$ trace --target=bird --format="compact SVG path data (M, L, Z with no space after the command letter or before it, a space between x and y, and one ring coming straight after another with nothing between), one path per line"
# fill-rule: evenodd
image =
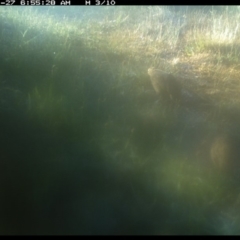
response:
M159 69L157 69L152 67L148 69L148 75L150 76L150 80L155 91L160 97L163 101L172 102L177 102L181 101L182 96L181 91L181 87L182 89L180 82L176 80L176 78L171 73L167 73Z
M210 148L210 157L212 162L214 166L219 172L229 174L233 176L239 175L238 174L238 173L240 165L240 139L233 135L229 134L223 134L214 138Z

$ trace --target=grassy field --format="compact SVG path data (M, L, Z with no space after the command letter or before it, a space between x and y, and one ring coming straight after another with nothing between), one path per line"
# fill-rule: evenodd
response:
M0 9L0 122L2 129L0 137L1 180L0 217L0 234L145 234L149 235L170 234L240 234L240 224L239 179L216 169L211 162L209 153L213 139L223 132L238 137L240 130L240 93L240 61L239 28L240 8L236 6L211 7L161 6L79 7L4 7ZM197 104L182 105L170 106L161 101L153 89L147 71L151 66L173 74L182 84L184 94L203 99L207 106L203 107Z

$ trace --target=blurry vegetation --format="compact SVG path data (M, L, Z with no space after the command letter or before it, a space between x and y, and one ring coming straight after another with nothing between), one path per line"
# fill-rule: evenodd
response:
M239 201L239 179L219 173L212 165L209 158L210 145L214 136L223 130L227 131L230 126L235 134L239 134L240 74L240 31L239 26L240 10L239 6L137 6L133 7L37 7L8 7L0 9L0 123L2 128L0 140L1 176L1 202L0 234L240 234ZM211 103L211 109L184 109L180 106L168 107L159 100L151 86L146 70L151 66L173 73L184 80L189 90Z

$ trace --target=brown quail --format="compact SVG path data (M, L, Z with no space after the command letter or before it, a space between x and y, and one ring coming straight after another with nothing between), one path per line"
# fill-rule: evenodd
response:
M181 84L177 81L173 75L162 71L158 69L153 68L149 68L148 71L152 85L156 93L160 95L160 98L164 100L165 101L172 101L177 102L181 101Z

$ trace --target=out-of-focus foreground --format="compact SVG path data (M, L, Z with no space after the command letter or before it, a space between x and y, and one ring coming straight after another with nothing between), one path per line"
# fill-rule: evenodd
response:
M240 234L240 182L239 175L240 145L239 128L240 114L240 71L239 28L240 8L235 6L228 7L194 6L82 7L5 7L0 9L0 124L1 128L0 141L0 234L178 234ZM159 69L160 74L154 75L153 68ZM170 75L174 85L168 85Z

